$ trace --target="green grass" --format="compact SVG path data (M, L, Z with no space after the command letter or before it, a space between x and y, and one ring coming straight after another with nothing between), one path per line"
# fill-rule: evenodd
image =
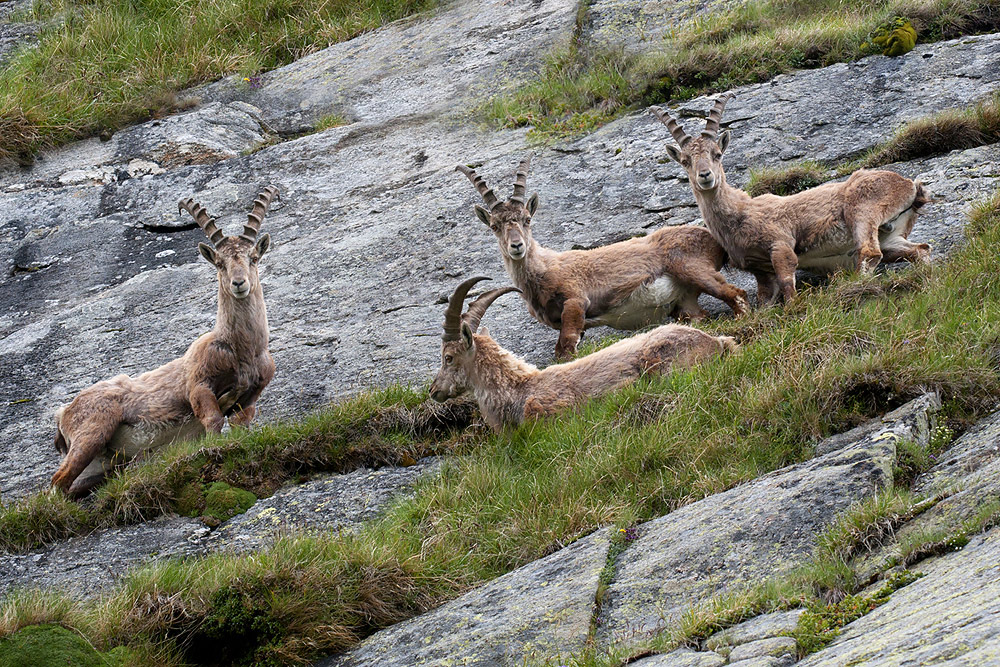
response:
M495 124L505 127L532 126L529 137L545 142L586 132L618 116L641 107L767 80L787 71L852 61L871 53L871 36L900 16L910 20L924 43L975 32L989 32L1000 26L1000 9L993 0L886 0L870 3L835 0L754 0L688 23L642 53L628 53L620 49L589 49L576 38L553 52L535 79L487 102L483 114Z
M425 400L425 391L399 387L370 391L297 420L270 423L258 429L234 429L229 434L207 437L197 441L178 443L149 461L128 466L95 492L93 501L84 506L70 501L59 492L47 491L7 504L0 503L0 550L21 552L100 527L136 523L174 511L189 515L205 514L219 520L231 517L236 508L245 508L249 495L267 496L287 481L319 471L347 472L362 466L398 465L431 454L455 451L454 435L470 424L475 414L474 404L464 400L441 406ZM233 487L230 491L212 496L213 483L217 491Z
M787 196L816 186L829 180L832 176L829 169L814 161L806 161L789 166L778 168L767 167L759 169L751 169L750 177L745 190L752 198L764 194L773 194L781 196Z
M305 660L349 647L367 634L443 602L474 586L551 552L603 525L630 526L810 455L812 440L865 420L929 389L939 391L953 417L971 419L994 408L1000 381L995 355L1000 337L1000 276L992 269L1000 236L999 194L973 212L967 242L941 263L871 278L842 273L827 288L806 290L790 305L708 325L743 341L741 352L663 378L647 379L557 418L532 422L494 434L471 433L462 438L469 455L452 459L438 478L422 482L416 493L357 534L288 538L250 558L224 554L159 564L131 574L105 600L82 607L62 623L78 629L101 651L117 645L167 647L196 664L200 655L192 648L210 644L260 664ZM900 493L858 507L866 520L834 526L824 561L789 590L836 602L858 584L841 564L857 550L878 543L907 512L908 496ZM205 636L206 627L264 627L259 640ZM152 466L134 477L122 477L115 498L140 479L153 488L169 487ZM255 460L248 452L231 465L221 451L207 470L233 467L241 480ZM773 588L765 597L748 597L755 610L796 598ZM253 489L254 472L240 486Z
M254 76L393 20L438 5L437 0L331 0L319 3L296 0L54 0L38 0L30 17L46 22L37 47L23 49L0 74L0 157L26 157L42 148L111 130L169 112L178 104L177 93L191 86L241 72L251 88L255 82Z

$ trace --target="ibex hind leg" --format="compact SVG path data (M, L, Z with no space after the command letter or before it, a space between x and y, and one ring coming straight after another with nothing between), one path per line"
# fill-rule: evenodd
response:
M915 210L911 210L906 214L909 219L901 219L897 228L900 232L889 236L880 243L883 254L883 261L894 262L903 260L913 263L930 263L931 247L928 243L916 243L909 241L906 237L913 224L917 214Z
M741 316L749 310L749 305L745 291L727 282L725 278L717 269L712 261L692 261L681 266L671 267L677 279L700 292L706 293L726 303L733 311L736 316Z
M103 452L116 429L120 423L120 414L102 414L99 419L92 419L87 423L69 431L69 449L52 479L52 486L60 488L65 492L69 493L74 482L96 457Z

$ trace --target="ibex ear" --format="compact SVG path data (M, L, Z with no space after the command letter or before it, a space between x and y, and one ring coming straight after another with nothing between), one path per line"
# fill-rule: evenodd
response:
M461 326L461 338L466 350L471 350L474 344L473 337L473 331L467 322L463 322Z
M665 147L668 154L670 158L679 163L681 163L681 157L682 153L680 148L671 144L666 144Z
M488 210L483 207L479 205L475 205L475 212L477 216L481 221L487 225L491 225L490 218L490 214Z
M216 264L216 252L214 248L202 242L198 244L198 246L200 253L205 259L214 265Z
M530 197L527 202L526 206L528 211L530 215L534 215L538 205L539 201L537 193L533 193Z
M729 144L731 138L731 134L729 130L725 130L719 135L717 143L720 149L724 154Z
M270 246L270 238L269 234L265 233L258 238L256 245L256 249L259 256L263 256Z

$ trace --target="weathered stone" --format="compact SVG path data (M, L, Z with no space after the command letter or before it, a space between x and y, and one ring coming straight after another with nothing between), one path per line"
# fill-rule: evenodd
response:
M940 399L934 394L926 394L921 397L910 401L882 417L874 419L846 432L828 437L816 444L815 455L823 455L855 443L872 435L889 433L898 439L907 440L924 447L928 444L934 423L934 415L940 408Z
M895 592L888 602L845 627L842 634L827 647L797 663L802 667L841 667L845 665L868 665L891 666L945 664L956 667L1000 664L1000 573L1000 527L971 542L963 551L947 555L919 568L926 576Z
M607 49L622 49L631 53L640 53L655 50L671 32L695 18L712 13L724 11L739 3L735 0L591 0L588 9L588 19L585 31L585 43L593 47Z
M774 612L755 617L732 627L715 633L705 641L705 647L711 651L723 646L734 646L762 639L785 635L791 632L796 628L799 618L805 610L800 608L794 610Z
M601 612L606 622L599 628L598 637L603 644L628 643L664 626L715 594L730 592L780 575L805 561L813 545L814 537L847 507L890 483L898 438L887 434L894 433L894 424L885 424L884 431L864 435L856 443L807 462L782 469L725 492L716 494L640 526L638 539L617 559L615 576L608 588Z
M681 648L665 654L655 655L629 664L635 667L717 667L726 664L726 659L722 656L711 651L703 652L696 651L686 648Z
M4 554L0 559L0 599L16 589L49 588L62 590L79 599L95 596L105 590L130 569L153 560L175 556L189 555L200 550L200 540L210 531L201 521L179 517L165 517L146 523L100 531L87 536L72 539L44 550L18 555Z
M795 655L797 650L796 641L790 637L773 637L752 641L735 647L728 655L730 662L737 662L754 658L767 657L780 657Z
M765 656L752 658L728 663L731 667L788 667L796 662L795 656L785 656L781 657Z
M18 48L33 43L39 25L31 22L11 21L20 12L25 12L31 8L31 0L0 0L0 68L5 67L8 61Z
M374 517L395 499L404 496L418 479L438 473L442 460L425 458L415 466L374 470L362 469L343 475L327 475L300 485L287 487L256 503L245 513L224 522L213 532L199 520L173 516L137 525L100 531L27 554L0 556L0 600L16 588L52 587L67 590L76 598L93 597L105 591L131 569L168 557L203 555L224 550L242 552L261 549L283 534L336 530L353 530Z
M318 667L357 667L375 665L386 667L506 665L522 665L529 660L540 661L582 650L587 640L599 576L605 564L609 542L609 531L605 529L584 538L559 551L505 575L434 610L376 633L349 652L320 662Z
M273 541L275 537L283 534L320 531L353 530L382 511L388 503L408 489L419 479L439 472L442 459L425 459L416 465L407 467L387 467L375 470L365 468L342 475L329 475L298 485L287 487L258 502L246 512L224 523L205 540L205 548L212 551L224 549L242 552L257 550Z

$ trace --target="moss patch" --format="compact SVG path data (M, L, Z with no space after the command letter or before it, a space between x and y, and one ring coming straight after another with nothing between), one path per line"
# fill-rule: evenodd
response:
M0 642L0 666L5 667L99 667L108 667L109 661L95 650L82 636L59 625L37 625L27 627ZM109 663L113 665L125 663L115 661Z
M205 492L205 514L219 521L223 521L245 512L257 501L257 497L251 492L228 484L224 482L216 482L209 485Z

